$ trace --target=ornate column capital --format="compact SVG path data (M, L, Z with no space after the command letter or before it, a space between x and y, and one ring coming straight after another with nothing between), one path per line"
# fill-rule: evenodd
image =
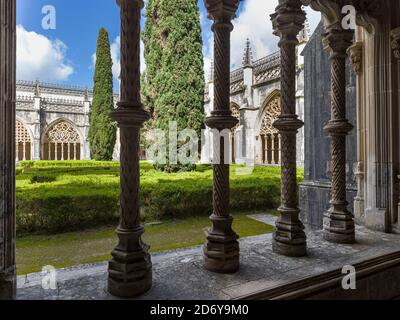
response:
M271 19L273 24L274 34L280 38L280 45L289 42L298 45L298 39L297 37L299 33L304 27L304 23L306 19L305 13L302 9L302 4L300 0L280 0L277 8L275 13L271 15Z
M396 58L400 60L400 27L399 27L392 30L391 33L392 40L391 45L395 58Z
M236 14L239 4L240 0L204 0L205 6L209 14L209 18L213 20L214 22L218 23L230 23L233 18L235 18Z
M336 27L329 28L325 34L323 40L324 45L326 50L328 50L331 54L331 59L338 56L344 58L347 56L347 50L353 43L354 32L351 30L345 30L340 27Z
M362 62L363 58L363 49L364 47L362 42L356 42L354 45L350 46L348 50L348 54L349 56L354 69L354 70L358 76L359 75L363 72L363 66Z

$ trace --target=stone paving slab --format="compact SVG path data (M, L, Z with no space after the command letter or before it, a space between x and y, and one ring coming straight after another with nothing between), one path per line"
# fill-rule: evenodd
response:
M308 256L301 258L291 258L278 255L272 252L271 248L272 234L240 239L241 255L241 268L239 272L229 275L215 274L203 269L202 250L201 246L152 254L153 268L153 287L148 293L136 299L167 300L222 300L236 298L252 292L281 285L287 283L341 268L345 265L352 264L384 254L399 251L400 247L400 235L380 233L368 230L362 227L357 227L357 243L353 245L342 245L329 243L322 239L321 231L308 231ZM117 299L106 293L107 267L107 262L88 265L78 266L57 271L57 290L44 290L41 286L42 277L41 273L18 277L18 299L39 300L43 299L54 300L94 300ZM271 224L276 217L257 215L252 216L256 219Z

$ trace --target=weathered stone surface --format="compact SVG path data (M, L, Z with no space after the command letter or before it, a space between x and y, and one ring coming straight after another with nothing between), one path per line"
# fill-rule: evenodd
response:
M301 215L302 221L310 228L322 229L323 213L329 208L330 180L331 176L330 167L330 140L322 128L330 120L331 87L329 54L324 50L322 40L324 27L321 22L303 52L305 59L305 174L305 181L299 186ZM348 136L346 142L347 157L346 162L347 192L347 200L349 204L349 210L353 213L353 200L356 194L357 187L355 173L357 162L357 141L356 132L354 129ZM356 93L355 74L348 60L346 71L346 116L352 124L356 124Z
M308 256L299 258L285 257L272 252L271 248L272 238L271 234L247 238L239 240L241 248L241 267L239 271L233 274L221 274L209 272L203 267L202 256L202 247L197 247L156 253L152 255L154 283L153 288L145 294L134 299L171 300L216 300L233 299L286 284L360 262L381 255L399 251L400 238L396 235L375 232L362 227L357 227L357 244L349 245L333 244L323 240L321 231L311 231L306 233L309 240ZM43 290L41 286L41 273L18 277L18 299L73 300L99 300L118 299L108 294L106 289L107 271L107 263L100 263L92 265L78 266L74 268L59 270L57 274L58 285L56 290ZM272 217L257 215L258 220L273 219ZM336 292L336 298L345 292Z

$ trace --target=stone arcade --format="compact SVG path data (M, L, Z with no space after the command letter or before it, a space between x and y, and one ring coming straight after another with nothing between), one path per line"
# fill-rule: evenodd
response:
M400 259L398 227L399 132L398 119L399 92L400 2L391 0L281 0L272 19L275 33L280 39L281 74L280 97L281 112L274 124L281 137L282 190L280 212L272 242L257 244L251 239L240 242L232 226L233 219L229 211L229 164L214 164L214 182L212 228L208 231L202 264L208 270L219 273L235 272L242 266L249 273L248 261L253 261L252 270L272 268L270 274L245 284L245 289L235 294L225 282L225 294L230 293L229 297L266 299L347 298L395 298L400 296ZM108 267L108 290L117 297L129 297L144 294L152 287L153 269L163 273L163 280L154 274L156 281L167 281L167 269L157 270L160 259L156 259L153 267L148 249L141 239L144 230L139 221L139 132L142 125L149 117L140 102L140 12L143 5L143 0L118 0L121 10L121 100L111 117L119 123L121 134L121 223L118 229L119 244L112 253L113 258ZM331 111L330 120L323 124L331 145L328 155L330 167L330 199L323 214L323 232L305 232L303 222L298 218L300 213L296 177L296 137L303 124L296 113L296 50L299 32L304 28L305 16L302 5L309 5L315 10L322 12L324 19L324 46L330 56L331 91L325 95L330 99ZM0 0L0 140L1 199L0 206L0 298L15 298L16 291L15 238L15 141L14 136L15 112L15 0ZM214 107L206 121L207 126L221 130L234 128L239 122L230 109L230 35L239 0L205 0L215 36ZM355 66L357 77L357 182L358 188L355 207L356 221L375 231L359 226L355 227L355 220L346 200L346 136L354 129L347 119L346 82L346 59L349 55ZM354 265L358 273L357 291L345 292L341 289L341 267L350 263ZM355 34L342 28L342 6L350 4L356 8L358 25ZM295 276L289 271L271 284L270 280L285 264L300 264ZM177 293L186 285L182 265L171 257L182 282L169 283ZM200 277L200 283L211 281L203 268L193 268L193 278ZM240 251L245 245L258 248L240 262ZM352 260L356 247L358 252L370 249L370 255L357 255L359 260ZM329 261L329 266L319 269L322 261ZM240 283L243 278L231 276ZM212 275L215 281L222 280L216 275ZM312 253L306 258L301 258L308 252ZM212 285L206 294L214 290Z
M230 72L230 107L233 115L238 121L237 125L232 129L231 140L231 160L235 163L246 163L253 162L259 165L280 165L280 151L281 143L278 130L272 125L281 112L280 95L281 56L280 51L254 61L250 41L248 38L244 51L242 67ZM298 35L296 75L296 112L303 121L304 118L304 59L302 53L309 39L309 32L308 22L306 21L305 27ZM209 116L214 108L215 85L214 76L214 64L212 63L211 70L205 90L205 113ZM202 149L202 162L211 164L212 154L212 135L209 127L205 132L205 143ZM300 129L297 138L297 166L304 167L304 130Z
M88 140L90 107L93 99L93 91L84 88L69 86L18 80L16 88L16 161L31 160L90 160L90 149ZM119 98L118 94L114 94L114 101L118 102ZM115 150L119 149L118 143Z

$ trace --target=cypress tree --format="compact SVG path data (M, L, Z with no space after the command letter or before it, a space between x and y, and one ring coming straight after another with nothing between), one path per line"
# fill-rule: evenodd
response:
M146 105L153 114L154 120L154 126L167 132L170 121L177 121L178 131L186 128L193 129L197 132L199 137L204 121L204 71L202 47L202 40L199 9L196 0L149 0L146 10L146 23L143 35L143 39L145 46L146 71L143 83Z
M113 92L113 80L112 67L113 63L111 57L109 37L108 33L105 28L101 28L98 37L96 55L96 61L94 79L94 86L93 99L90 116L89 140L92 159L100 161L107 161L112 160L113 152L116 140L116 123L111 120L109 113L114 109Z

